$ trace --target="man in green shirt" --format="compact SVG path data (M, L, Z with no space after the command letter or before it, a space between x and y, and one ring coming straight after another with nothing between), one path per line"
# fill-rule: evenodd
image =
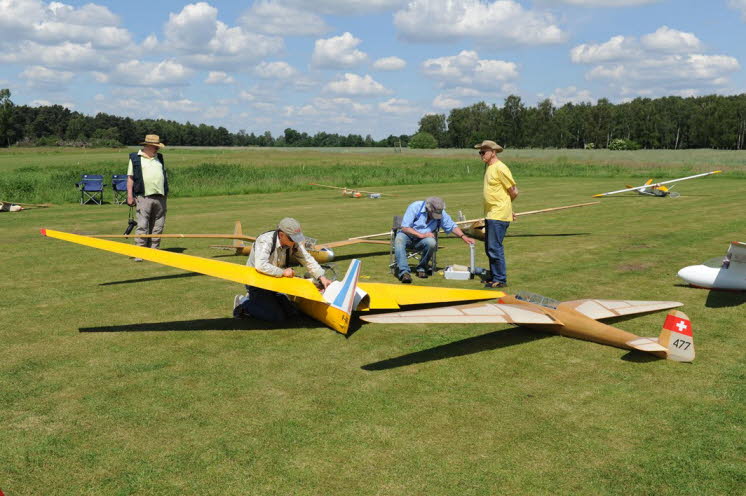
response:
M147 135L143 143L143 147L140 151L131 153L128 167L127 196L127 204L137 208L137 225L136 234L146 235L153 234L161 234L164 228L167 208L166 201L168 193L168 182L163 155L158 151L166 146L160 142L159 135ZM136 245L158 249L160 244L160 238L135 238ZM135 261L143 261L140 259L135 257Z

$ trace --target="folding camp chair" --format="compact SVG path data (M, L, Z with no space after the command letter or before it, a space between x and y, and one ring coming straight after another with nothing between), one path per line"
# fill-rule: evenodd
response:
M104 180L102 175L87 174L82 176L80 182L76 183L76 187L81 191L80 203L85 204L91 201L95 204L101 205L103 202L103 198Z
M398 277L397 271L397 267L395 255L395 239L397 234L401 229L402 216L393 216L393 221L390 240L390 262L389 266L391 273ZM436 262L438 247L438 229L435 233L436 247L432 254L431 258L428 263L429 266L428 271L431 276L437 269L437 262ZM421 254L417 250L411 249L406 249L407 259L414 259L418 262L421 258Z
M113 200L115 204L122 204L126 203L127 199L127 182L128 176L119 174L120 175L112 175L112 180Z

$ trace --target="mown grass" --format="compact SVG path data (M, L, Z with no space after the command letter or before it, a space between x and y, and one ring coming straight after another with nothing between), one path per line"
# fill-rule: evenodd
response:
M506 243L511 291L530 290L563 300L583 297L678 300L694 323L697 358L691 365L650 359L645 355L503 325L362 325L348 340L305 317L281 328L229 318L232 298L241 286L148 263L135 264L124 257L38 236L39 226L84 233L120 232L126 224L126 207L65 205L2 215L3 276L0 283L0 487L7 494L490 494L738 494L745 483L744 333L740 332L746 298L743 294L710 292L683 287L674 275L679 268L723 253L729 241L743 236L742 181L724 178L686 183L678 200L631 196L606 198L597 206L523 218L511 226ZM375 200L343 198L329 190L170 199L167 232L226 232L240 218L247 233L260 233L288 214L300 219L307 234L324 241L386 230L411 200L441 194L450 210L476 218L481 210L480 181L391 186L402 196ZM614 189L633 177L527 177L514 170L520 189L518 211L583 202L593 193ZM363 281L395 282L387 271L388 253L384 246L338 248L340 273L354 255L363 260ZM617 323L620 328L645 336L657 336L665 314L659 313ZM203 257L223 257L200 239L165 242L164 247ZM440 263L467 263L469 253L459 240L444 238ZM474 281L446 281L437 276L415 284L477 287ZM480 250L477 264L487 264Z
M272 149L187 149L170 150L166 155L172 198L240 194L300 191L316 188L309 182L358 188L391 187L429 183L443 183L480 179L483 169L472 150L411 151L397 153L373 149L367 153L354 152L349 149L327 152L287 149L280 151ZM39 151L40 165L30 165L37 156L26 150L12 149L0 155L0 170L7 171L0 176L0 198L9 201L47 203L71 203L79 201L80 194L74 186L83 174L103 174L108 182L111 175L126 172L126 151L44 149ZM714 165L682 161L689 152L668 152L669 162L650 163L640 160L631 166L629 159L635 155L604 151L587 151L589 155L584 157L576 151L558 151L554 156L544 151L517 150L505 153L504 159L523 177L598 177L673 178L713 170ZM746 164L741 162L733 165L717 165L734 177L746 177ZM111 199L111 188L107 185L105 197ZM592 157L606 157L601 161L593 161Z

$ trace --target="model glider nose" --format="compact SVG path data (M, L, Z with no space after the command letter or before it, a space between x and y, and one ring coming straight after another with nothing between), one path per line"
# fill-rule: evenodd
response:
M693 266L689 266L681 269L676 275L690 285L705 288L712 288L714 281L714 279L718 272L718 270L702 265L697 265Z

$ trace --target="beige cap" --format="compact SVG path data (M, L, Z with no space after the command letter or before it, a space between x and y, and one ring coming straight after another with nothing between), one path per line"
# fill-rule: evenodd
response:
M165 146L164 144L160 142L160 139L158 135L151 134L147 134L145 138L144 142L141 142L140 145L150 145L155 146L159 148L164 148Z
M442 212L445 208L445 203L442 198L433 196L434 197L428 197L425 201L425 206L428 213L431 218L438 220L442 218Z
M489 148L489 149L493 150L497 153L499 153L503 151L503 147L499 145L495 142L490 140L484 140L483 142L474 146L475 149Z
M286 217L281 220L278 225L278 229L284 233L294 242L299 244L304 242L305 238L302 232L301 226L298 221L292 218Z

